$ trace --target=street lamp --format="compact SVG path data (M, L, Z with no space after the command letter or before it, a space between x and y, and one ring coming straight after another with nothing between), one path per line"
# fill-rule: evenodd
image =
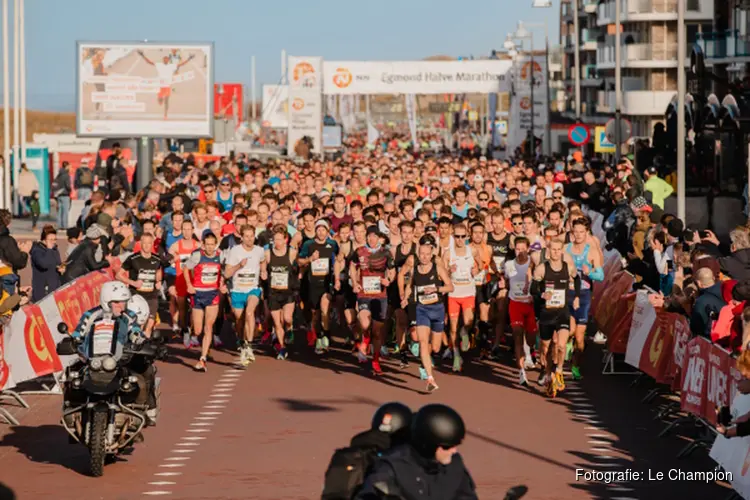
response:
M522 41L527 38L530 40L529 62L530 72L530 126L527 139L529 150L529 155L532 159L535 155L536 147L536 139L534 129L534 117L535 113L534 92L535 81L534 80L534 57L533 53L534 49L533 37L533 33L526 29L523 22L519 21L517 29L513 36L513 37Z
M549 43L547 21L544 22L545 36L545 46L546 68L546 100L547 114L550 110L550 81L549 76L550 72L549 67ZM550 119L548 118L545 131L545 136L546 150L549 156L552 152L551 135L551 126ZM552 8L552 0L533 0L532 4L532 8ZM576 14L575 18L576 22L578 18ZM577 47L576 49L576 58L577 56Z

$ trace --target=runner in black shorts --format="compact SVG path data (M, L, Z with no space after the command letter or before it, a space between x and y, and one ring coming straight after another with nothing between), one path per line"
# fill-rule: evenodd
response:
M563 253L563 242L556 239L549 242L547 261L535 269L532 288L535 296L540 298L543 303L539 315L539 327L541 342L541 353L540 360L544 366L544 376L539 380L539 384L547 387L548 396L555 397L558 392L564 389L562 370L565 357L565 345L559 346L558 332L565 332L566 339L570 329L570 318L569 289L574 288L573 308L577 308L579 299L581 280L571 258Z
M289 239L286 227L282 225L277 225L272 228L273 240L273 245L271 249L264 250L266 254L265 261L268 267L268 288L267 301L273 322L278 343L278 350L277 359L282 360L287 359L287 352L286 345L287 339L291 334L297 284L296 258L298 253L295 248L289 247L288 243Z
M334 267L334 299L338 312L339 320L347 330L346 344L351 345L356 337L355 329L356 309L356 295L353 290L349 277L349 266L356 249L365 244L365 237L366 231L364 222L360 221L352 225L343 222L339 227L338 237L339 249Z

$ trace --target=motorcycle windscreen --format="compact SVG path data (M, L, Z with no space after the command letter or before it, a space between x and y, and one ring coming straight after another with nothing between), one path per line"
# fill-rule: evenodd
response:
M96 323L92 332L91 349L91 356L105 356L114 354L116 345L115 322L111 320L103 320Z

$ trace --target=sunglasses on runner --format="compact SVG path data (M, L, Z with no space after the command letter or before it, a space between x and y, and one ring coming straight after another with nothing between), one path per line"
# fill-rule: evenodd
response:
M454 238L463 239L467 237L467 234L465 233L461 234L454 234Z
M480 197L479 200L481 202L485 202L489 201L489 198Z

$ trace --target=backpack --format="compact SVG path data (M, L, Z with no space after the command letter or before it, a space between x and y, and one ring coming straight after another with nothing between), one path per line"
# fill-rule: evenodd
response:
M350 500L361 488L377 456L377 451L371 448L347 447L336 450L331 460L326 472L323 492L321 498L323 500Z
M79 182L80 180L80 185L85 187L92 186L94 181L94 176L92 170L88 168L84 167L80 169L80 175Z

